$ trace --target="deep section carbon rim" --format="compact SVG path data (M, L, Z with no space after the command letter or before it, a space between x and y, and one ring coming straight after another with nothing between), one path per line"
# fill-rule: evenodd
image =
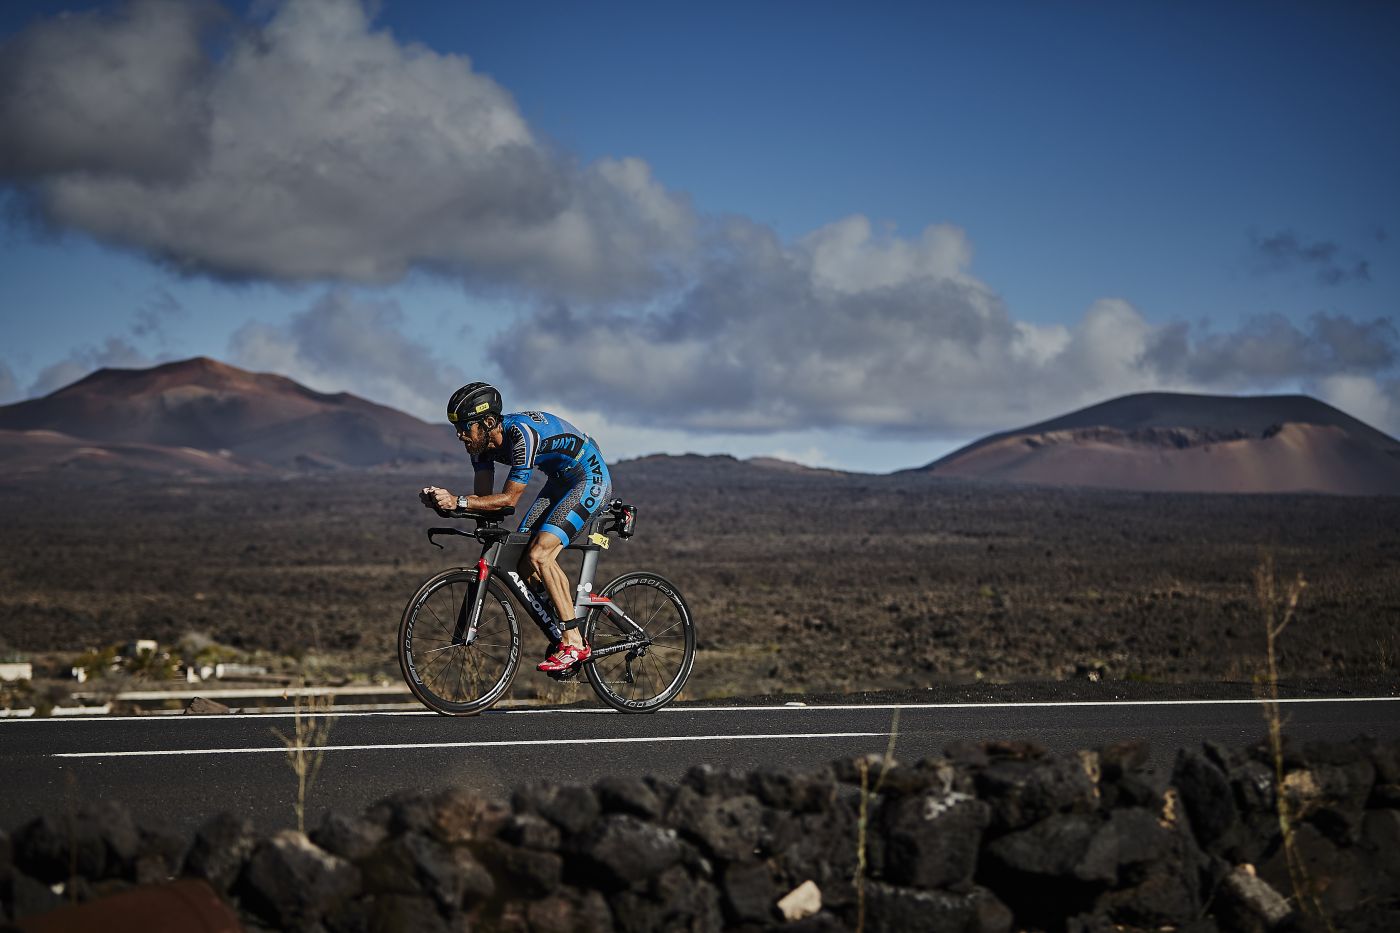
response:
M607 597L645 632L640 636L615 615L603 609L592 609L587 617L585 633L595 658L585 665L591 685L604 703L623 712L650 712L659 709L678 695L689 678L695 654L695 627L685 601L673 585L663 577L647 572L629 572L608 583L598 595Z
M489 708L509 689L519 663L520 634L513 610L494 582L489 580L475 639L471 645L457 643L454 634L460 610L476 585L476 570L447 570L425 583L406 607L400 628L399 657L404 677L414 695L429 708L446 715L471 715Z

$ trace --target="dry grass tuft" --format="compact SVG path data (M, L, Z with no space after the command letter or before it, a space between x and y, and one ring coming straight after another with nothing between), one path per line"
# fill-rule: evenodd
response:
M1294 828L1293 806L1289 795L1285 793L1286 779L1283 746L1284 723L1279 702L1278 639L1294 618L1306 581L1300 572L1282 589L1276 577L1272 555L1266 553L1254 572L1255 597L1265 630L1266 666L1263 676L1256 679L1268 732L1269 747L1275 773L1275 798L1284 854L1295 899L1301 911L1313 917L1330 930L1334 928L1323 911L1317 895L1317 888L1298 849Z
M881 764L880 773L872 789L869 780L869 759L861 758L857 764L861 782L861 786L857 832L857 865L853 880L856 888L857 898L857 912L856 933L863 933L865 917L865 891L864 884L867 867L867 846L869 807L872 798L879 793L885 778L894 762L894 751L898 735L899 709L893 711L889 739Z
M297 777L297 796L294 805L298 831L305 834L305 811L306 801L313 787L324 757L324 750L333 722L326 714L334 704L334 695L308 696L298 693L293 697L294 719L293 735L289 736L277 729L269 730L286 746L288 765Z

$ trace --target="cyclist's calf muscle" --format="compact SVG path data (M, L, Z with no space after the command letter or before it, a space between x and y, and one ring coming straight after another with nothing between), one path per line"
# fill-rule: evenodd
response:
M575 617L568 576L557 563L557 554L562 548L562 543L551 534L537 535L520 563L519 572L531 584L544 586L554 604L560 622L567 623L573 622ZM474 494L468 498L468 508L486 510L507 507L515 507L526 488L525 484L507 480L501 493L492 493L490 488L494 485L492 473L482 470L475 475Z
M569 594L571 581L557 562L557 556L564 546L553 534L542 533L536 536L521 563L521 573L533 582L542 583L549 594L560 622L567 624L574 621L574 606Z

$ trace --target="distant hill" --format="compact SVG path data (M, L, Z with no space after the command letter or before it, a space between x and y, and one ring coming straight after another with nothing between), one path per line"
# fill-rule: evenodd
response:
M6 478L51 475L55 471L76 472L114 478L145 476L182 476L186 475L229 476L259 474L271 471L267 465L247 462L235 457L182 447L169 447L147 444L123 444L95 442L52 431L0 431L0 465Z
M1400 495L1400 441L1314 398L1302 395L1245 397L1144 393L1111 400L1041 423L983 438L919 469L940 476L1062 486L1082 486L1154 491L1257 493L1305 491L1353 495Z
M722 479L726 477L751 476L780 481L782 474L800 477L834 477L850 475L842 471L826 468L812 467L778 458L762 456L740 459L728 454L708 455L690 453L681 455L653 454L616 462L612 470L622 469L634 474L668 471L689 476Z
M430 425L404 413L346 393L321 394L283 376L250 372L202 357L139 370L101 369L44 397L0 407L0 431L8 432L0 444L0 467L29 471L49 461L55 466L85 466L132 473L153 472L229 473L274 468L307 469L375 466L461 460L464 452L446 425ZM66 440L31 432L61 432Z

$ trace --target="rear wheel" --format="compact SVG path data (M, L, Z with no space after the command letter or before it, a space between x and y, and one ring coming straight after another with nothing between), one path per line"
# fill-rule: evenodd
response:
M521 636L512 607L494 579L488 580L475 639L468 646L456 632L464 608L470 612L470 599L479 581L475 568L445 570L424 583L406 606L400 625L398 652L402 673L413 694L430 709L445 715L473 715L488 709L508 691L518 668Z
M584 666L592 687L604 703L622 712L654 712L678 696L691 673L695 650L695 627L685 601L673 584L656 574L641 571L626 573L607 584L597 595L606 597L641 630L637 631L611 611L596 608L589 611L583 632L594 654Z

